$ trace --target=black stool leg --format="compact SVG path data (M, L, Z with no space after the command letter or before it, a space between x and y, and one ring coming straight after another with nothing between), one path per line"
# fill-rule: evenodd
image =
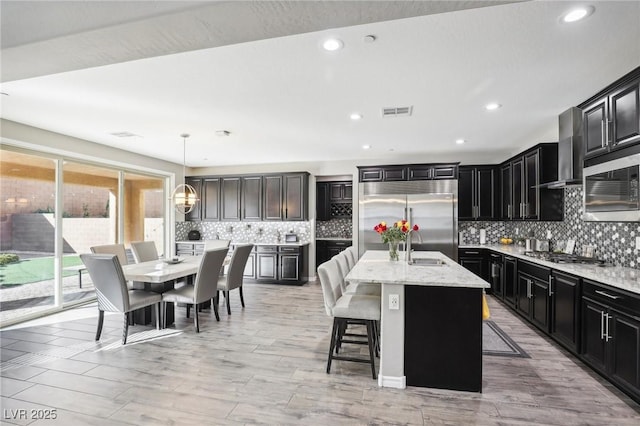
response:
M329 353L328 356L327 368L326 371L328 375L330 372L331 365L333 356L333 353L335 346L337 338L339 325L339 322L337 318L334 318L334 319L331 336Z
M374 321L368 320L367 322L366 320L367 328L368 344L372 375L373 379L375 380L377 376L375 369L374 345Z
M127 338L128 332L129 322L130 316L130 312L126 312L124 315L124 326L122 340L122 344L125 345L126 345Z
M99 341L101 334L103 326L104 318L104 311L100 310L99 311L99 316L96 334L95 339L97 341Z
M243 288L241 285L239 288L240 299L241 301L241 305L244 309L245 305L243 295Z

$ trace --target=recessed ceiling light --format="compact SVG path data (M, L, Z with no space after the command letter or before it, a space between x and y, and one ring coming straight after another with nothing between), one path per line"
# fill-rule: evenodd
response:
M358 113L354 113L350 114L350 119L355 121L359 120L363 118L362 114Z
M364 145L363 144L362 149L367 150L371 148L371 146L369 145Z
M502 105L498 103L492 102L494 103L490 103L485 106L485 109L490 111L495 110L501 108Z
M216 136L223 137L229 136L230 134L230 132L226 130L216 130L215 132Z
M367 43L371 43L375 42L377 38L375 35L369 34L364 36L364 42Z
M566 23L570 23L578 21L583 19L587 17L593 13L594 9L592 6L587 6L585 7L581 7L573 9L562 16L562 21Z
M330 38L330 39L325 40L322 45L325 50L330 51L335 51L341 49L344 45L342 41L338 39L334 38Z
M455 143L460 145L465 143L466 141L463 139L457 139L455 142Z

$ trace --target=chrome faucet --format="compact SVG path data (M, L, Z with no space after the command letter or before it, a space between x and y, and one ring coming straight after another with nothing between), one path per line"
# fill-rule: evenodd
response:
M414 232L418 237L419 243L422 244L423 240L419 231L416 231L412 229L410 229L407 233L406 239L405 252L405 257L408 264L412 264L413 263L412 254L413 249L411 248L411 244Z

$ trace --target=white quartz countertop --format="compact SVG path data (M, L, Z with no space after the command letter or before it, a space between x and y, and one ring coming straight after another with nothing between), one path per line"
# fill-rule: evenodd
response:
M599 266L586 264L570 263L559 263L551 262L524 255L525 251L523 247L511 245L463 245L458 248L489 249L498 253L515 257L536 264L608 285L620 289L640 294L640 270L632 268L616 266Z
M368 250L360 259L347 275L344 280L354 283L376 283L427 286L437 286L467 288L489 288L491 285L440 252L432 251L421 251L413 253L414 259L436 259L442 261L442 265L409 265L405 260L390 261L388 250Z
M233 241L229 244L233 245L246 244L252 244L255 246L302 246L310 244L309 242L286 242L288 243L283 242L277 243L279 242L251 242ZM205 240L183 240L175 242L178 244L182 243L191 244L200 244L204 245Z

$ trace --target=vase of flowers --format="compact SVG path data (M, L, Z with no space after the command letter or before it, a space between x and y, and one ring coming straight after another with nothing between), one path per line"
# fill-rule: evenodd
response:
M406 241L407 235L413 230L418 232L419 228L415 223L412 227L409 222L405 219L396 222L395 221L391 227L387 226L386 222L381 222L373 228L374 230L381 235L382 242L388 244L389 250L389 259L392 261L398 261L399 259L398 246L400 242Z

